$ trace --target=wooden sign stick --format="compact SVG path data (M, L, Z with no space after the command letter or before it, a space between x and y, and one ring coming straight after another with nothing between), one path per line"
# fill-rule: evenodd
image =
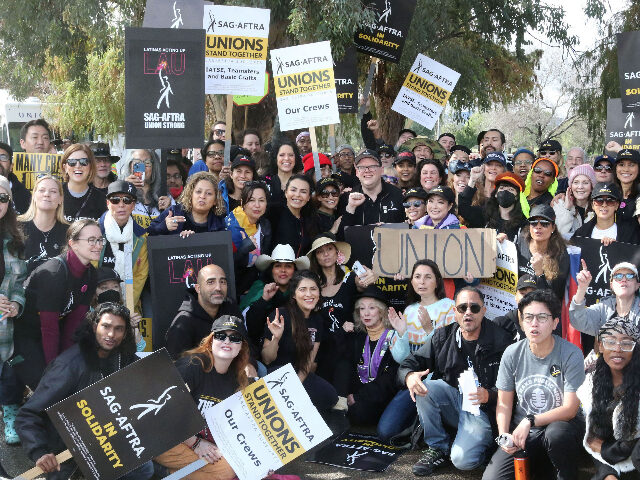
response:
M330 124L332 125L329 125L329 142L332 159L335 155L336 151L335 124ZM334 161L334 163L332 166L332 171L335 172L337 168L337 166Z
M14 480L31 480L35 478L44 473L43 470L36 466L26 471L13 479ZM66 450L55 456L58 463L60 464L72 458L72 453L68 450Z
M321 178L321 173L319 161L317 141L315 127L311 126L309 129L313 157L315 172L315 178L318 182Z

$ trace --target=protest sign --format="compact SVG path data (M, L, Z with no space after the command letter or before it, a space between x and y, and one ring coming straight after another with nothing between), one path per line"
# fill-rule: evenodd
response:
M484 303L486 307L486 317L491 319L504 315L517 307L515 300L516 287L518 278L517 250L515 244L507 239L502 242L497 242L496 273L490 278L482 278L478 287L484 296Z
M330 42L321 42L271 50L271 59L280 125L281 130L285 131L316 126L340 123L337 101Z
M264 86L264 90L262 95L233 95L233 101L234 105L239 106L245 106L256 105L260 103L265 98L269 91L269 79L270 75L267 71L265 75Z
M376 245L373 261L373 269L376 274L388 277L400 273L406 277L410 277L414 262L421 259L432 259L438 266L444 278L461 278L468 272L476 278L491 277L496 271L496 235L494 229L407 229L401 230L377 227L373 231L373 239Z
M375 0L367 5L369 9L373 10L375 15L375 22L356 32L354 38L356 46L359 51L378 58L395 63L399 62L416 5L416 0Z
M623 112L627 113L629 112L640 111L640 59L637 53L640 49L640 31L634 31L632 32L617 33L618 72L620 81L621 107Z
M393 110L430 129L434 126L449 98L460 76L457 72L421 54L418 54L392 106Z
M228 297L235 299L235 283L231 233L227 231L202 233L182 239L179 235L150 236L147 241L148 248L151 286L151 294L153 309L152 336L155 349L165 345L165 335L184 298L187 289L194 288L200 269L210 264L215 264L222 268L226 274L228 286Z
M202 30L184 29L127 28L125 32L125 125L127 148L169 148L201 144L204 128L204 37Z
M622 110L621 98L607 100L607 115L605 140L605 144L611 141L615 141L625 148L636 149L640 149L640 113L637 120L634 112L624 113Z
M588 269L592 276L592 280L587 290L585 297L587 306L597 303L604 297L612 295L610 288L610 276L612 268L618 263L623 262L630 262L637 266L640 264L640 251L637 245L615 242L608 246L603 245L600 240L574 236L570 242L581 249L581 259L585 260Z
M381 442L373 435L350 433L345 433L334 441L325 446L315 453L314 458L307 461L311 462L320 463L338 467L364 471L383 472L402 454L403 448L385 444Z
M205 94L234 94L259 95L263 93L265 77L270 17L270 9L217 5L204 5L203 27L206 31L205 70Z
M202 23L204 4L202 0L147 0L146 5L143 23L143 28L164 28L187 29L202 29Z
M357 60L357 54L354 47L350 47L346 49L343 60L334 62L334 78L336 87L338 107L340 113L356 113L358 110L358 83Z
M58 154L42 153L35 153L15 152L13 155L13 167L12 171L23 185L30 191L32 191L37 178L42 175L49 174L61 178L60 164L62 155Z
M209 429L224 457L240 480L253 480L266 477L270 470L276 470L304 453L330 436L331 432L313 405L292 366L287 364L207 410L205 416Z
M72 454L85 478L95 480L114 480L199 432L204 426L203 418L167 352L163 349L145 357L54 405L46 410L57 431Z

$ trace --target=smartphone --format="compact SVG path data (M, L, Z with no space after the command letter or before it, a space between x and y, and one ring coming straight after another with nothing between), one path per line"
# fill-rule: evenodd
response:
M145 163L141 162L139 163L135 163L133 166L133 174L137 177L143 182L145 181Z
M366 270L358 260L356 260L353 265L352 269L356 274L359 278L366 274Z

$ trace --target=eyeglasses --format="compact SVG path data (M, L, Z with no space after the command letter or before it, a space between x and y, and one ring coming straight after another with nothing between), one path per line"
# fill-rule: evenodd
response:
M80 165L84 167L88 166L90 162L88 158L84 158L74 159L69 158L65 161L69 166L74 167L79 163Z
M329 198L330 196L333 197L338 198L340 195L341 194L337 191L324 191L319 195L323 198Z
M381 153L378 155L382 158L393 158L394 156L394 155L387 153Z
M532 219L534 220L529 220L529 222L530 226L535 227L541 226L544 228L546 228L550 226L552 222L546 220Z
M219 136L225 135L226 131L227 130L219 129L215 129L214 128L213 133Z
M367 166L356 166L356 169L360 172L375 172L381 166L377 165L369 165Z
M552 177L555 176L555 172L551 170L541 170L543 169L539 167L535 167L533 170L534 173L538 174L542 173L546 176L548 177Z
M612 169L611 165L607 164L600 164L596 166L595 165L594 170L599 171L611 171Z
M353 153L347 152L343 152L338 154L338 156L342 158L355 158L355 156Z
M109 202L114 205L118 205L121 200L125 205L129 205L135 202L135 201L136 200L131 197L127 196L117 197L119 196L108 197Z
M0 154L0 162L6 162L10 161L10 160L9 156L4 154Z
M233 343L237 344L241 343L243 339L241 335L234 333L228 334L225 332L216 332L213 334L213 338L218 341L223 342L228 338L231 343Z
M614 280L621 281L622 279L631 280L635 279L636 275L632 273L617 273L611 276Z
M600 197L602 198L597 198L593 199L593 203L598 206L602 206L605 205L610 206L614 205L619 202L615 199L611 197Z
M8 203L10 199L10 196L6 193L0 193L0 203Z
M421 200L415 200L417 201L405 202L403 203L403 207L406 208L415 207L419 207L426 204L425 203L425 202Z
M605 349L610 350L614 350L616 346L619 346L621 351L625 352L629 352L633 351L635 347L637 342L631 340L627 340L617 341L612 338L602 338L601 341Z
M539 151L539 155L545 157L556 154L557 152L557 150L545 150L543 151Z
M536 319L540 325L545 324L550 321L554 317L549 313L544 313L532 314L528 313L523 315L523 322L527 324L531 324Z
M78 241L82 240L87 242L90 246L102 245L106 242L104 237L90 237L88 238L83 239L79 238L75 240Z
M207 158L208 157L214 158L217 157L223 157L224 155L224 151L210 151L206 153Z
M167 174L167 180L178 180L182 179L182 176L178 173L174 174Z
M458 312L462 314L466 313L466 312L469 308L473 314L475 314L479 313L482 307L479 304L475 303L463 303L455 307Z

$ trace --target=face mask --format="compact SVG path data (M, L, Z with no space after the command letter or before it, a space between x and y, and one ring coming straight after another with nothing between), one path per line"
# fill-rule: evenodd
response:
M516 196L511 192L506 190L502 190L496 194L496 199L500 207L507 208L515 204L516 200Z
M169 190L171 195L175 200L182 192L184 187L182 186L178 187L171 187Z
M107 290L97 295L97 300L98 304L107 302L120 303L121 299L120 296L120 292L116 290Z

